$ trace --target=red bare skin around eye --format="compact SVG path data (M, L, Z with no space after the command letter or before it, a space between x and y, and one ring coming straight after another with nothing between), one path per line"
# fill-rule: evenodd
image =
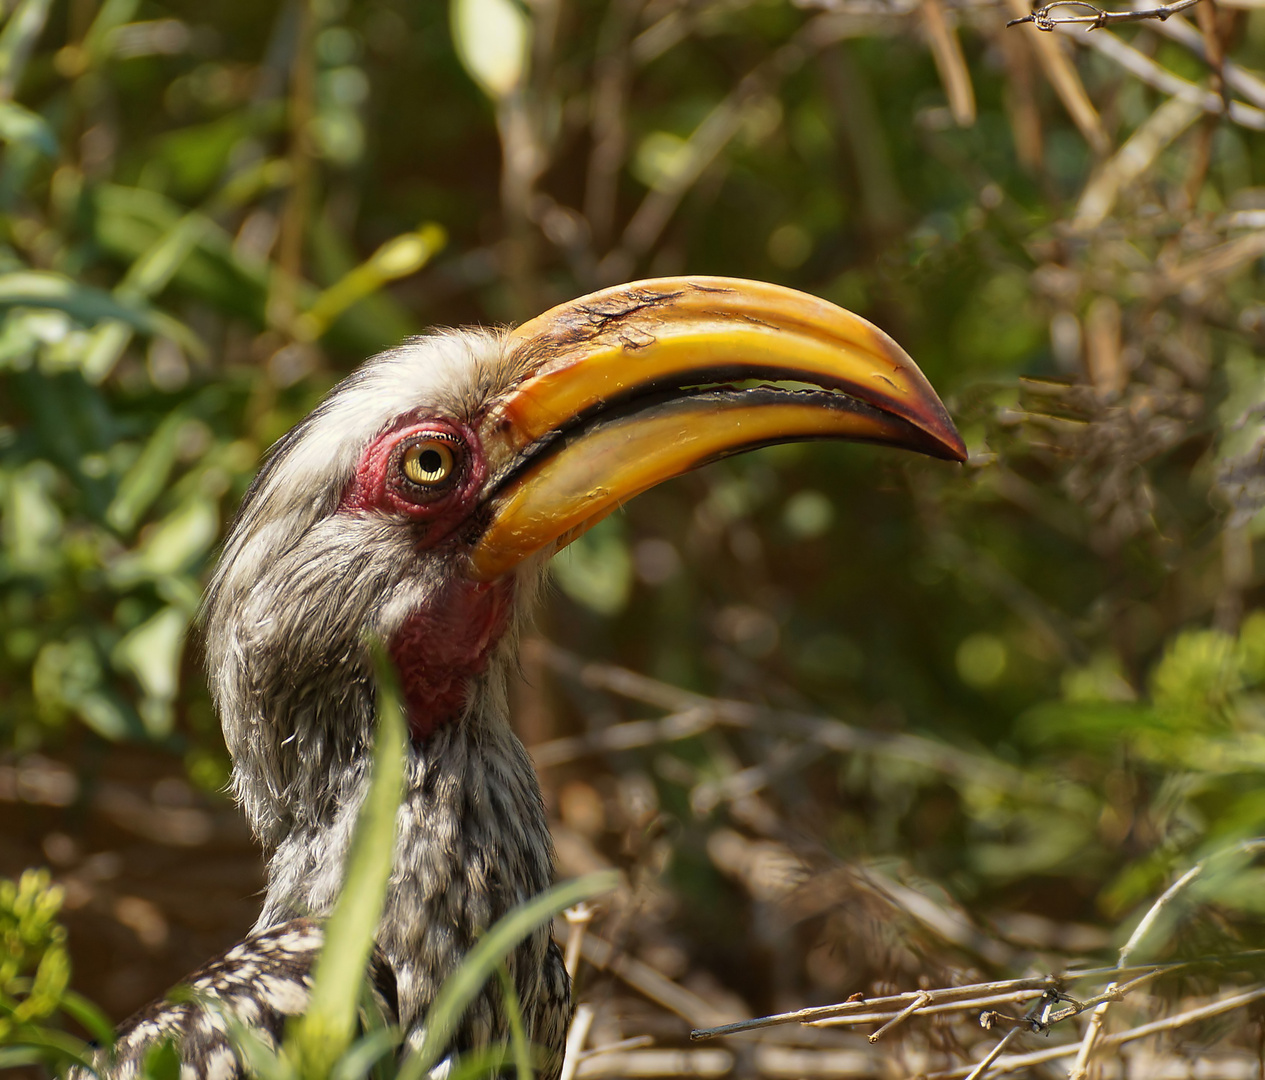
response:
M418 549L431 549L453 533L475 507L487 471L477 436L463 425L450 421L407 417L376 438L361 457L353 479L339 504L340 513L376 513L408 519L416 523ZM408 617L390 642L390 652L399 673L408 708L413 740L425 740L439 727L458 718L464 707L470 680L483 672L493 649L508 624L514 583L509 578L485 584L456 578L425 606ZM416 490L400 475L400 457L403 447L429 437L449 439L461 472L453 486L427 500L416 498Z
M352 482L341 500L339 510L377 511L402 515L428 523L420 542L428 548L442 539L466 517L474 505L486 475L486 467L481 446L475 433L463 424L445 420L421 420L411 417L402 420L374 440L362 455ZM399 453L401 446L423 440L428 436L448 441L453 447L460 474L455 484L430 499L418 499L399 471Z

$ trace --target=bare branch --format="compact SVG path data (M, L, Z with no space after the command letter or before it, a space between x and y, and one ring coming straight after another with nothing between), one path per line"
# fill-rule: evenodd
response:
M869 1042L874 1043L880 1039L889 1031L911 1016L916 1012L931 1002L931 996L922 992L913 1002L895 1016L869 1035L868 1038Z
M1019 1032L1021 1028L1014 1028L1005 1035L968 1076L967 1080L980 1080L985 1074L993 1063L1001 1054L1007 1045Z
M1119 963L1122 967L1127 965L1133 953L1142 943L1161 915L1192 882L1203 873L1206 864L1200 861L1171 885L1155 902L1141 920L1119 953ZM1095 1008L1080 1045L1074 1065L1069 1074L1069 1080L1081 1080L1086 1074L1089 1062L1101 1033L1106 1013L1113 999L1109 998ZM1108 992L1116 989L1118 985L1114 982L1107 987Z
M1064 29L1063 33L1079 44L1091 47L1118 63L1141 81L1166 94L1188 100L1212 115L1224 115L1241 126L1254 130L1265 130L1265 111L1236 101L1231 101L1228 107L1220 95L1204 87L1183 79L1113 34L1085 36Z
M1055 0L1023 17L1012 19L1006 25L1010 27L1030 22L1043 32L1052 32L1060 25L1083 25L1088 31L1114 25L1149 20L1164 21L1171 16L1194 6L1200 0L1181 0L1154 8L1123 11L1109 11L1101 9L1086 0ZM1093 14L1069 15L1053 15L1055 11L1062 8L1087 10Z
M1258 107L1265 108L1265 79L1254 72L1244 68L1228 59L1222 59L1221 72L1227 86ZM1206 63L1210 63L1204 36L1179 15L1166 23L1149 25L1148 29L1177 43L1190 50Z
M1116 153L1098 168L1083 190L1073 220L1073 227L1080 230L1096 228L1108 217L1121 191L1125 190L1151 167L1160 152L1184 132L1202 114L1200 105L1184 97L1174 96L1163 103L1137 128Z
M1114 1001L1158 977L1205 967L1222 968L1257 965L1265 960L1265 950L1254 950L1214 957L1160 964L1092 969L907 992L890 996L853 1000L756 1018L690 1032L692 1042L792 1023L807 1024L820 1027L883 1023L906 1014L930 1015L976 1009L1049 997L1053 1003L1070 1002L1069 1007L1040 1015L1039 1024L1047 1028L1107 1001ZM1127 983L1114 983L1098 995L1080 1001L1069 996L1060 988L1069 983L1125 977L1133 976ZM1059 1056L1075 1054L1076 1044L1067 1044ZM1120 1036L1111 1036L1103 1044L1113 1043ZM1023 1022L1033 1024L1032 1017Z
M581 1055L592 1024L596 1014L591 1005L581 1003L576 1008L572 1021L569 1027L565 1044L563 1065L559 1080L574 1080L577 1072Z
M1259 988L1227 998L1223 998L1172 1016L1104 1037L1099 1044L1101 1049L1113 1048L1166 1031L1170 1031L1244 1007L1265 997L1265 988ZM1025 1054L1007 1057L995 1062L997 1074L1011 1073L1074 1055L1079 1047L1077 1043L1068 1043ZM973 1067L961 1067L950 1070L927 1074L923 1080L963 1080L971 1075Z
M1057 40L1039 34L1033 41L1039 61L1051 85L1055 90L1068 113L1096 155L1105 156L1111 148L1111 141L1099 115L1093 105L1074 66ZM1012 10L1023 11L1028 7L1026 0L1008 0Z
M994 758L962 750L931 739L909 734L872 731L836 719L772 709L741 701L708 698L609 664L588 663L538 638L524 643L524 652L562 676L586 686L670 711L672 715L661 720L631 721L589 735L550 741L530 749L538 764L556 764L595 751L629 748L684 738L712 726L764 731L782 738L795 737L830 751L842 753L868 752L915 763L935 772L999 790L1033 794L1033 777ZM1051 786L1047 794L1053 803L1071 808L1078 804L1075 793L1064 783Z

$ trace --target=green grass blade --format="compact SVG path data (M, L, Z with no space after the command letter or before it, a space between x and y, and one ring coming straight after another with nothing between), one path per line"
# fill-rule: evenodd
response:
M511 1055L506 1047L495 1045L465 1054L456 1060L446 1080L478 1080L489 1077L500 1078L511 1061Z
M195 211L185 215L154 245L135 261L115 291L115 295L124 303L139 301L153 296L164 289L201 240L209 223L203 215ZM82 367L88 382L99 383L110 374L130 342L133 331L126 323L108 320L97 328Z
M161 311L146 306L126 304L104 290L81 284L64 275L49 271L24 271L0 274L0 309L19 306L61 310L89 326L103 319L118 320L139 331L171 338L196 355L204 355L205 347L193 332L177 320Z
M99 1046L106 1048L112 1046L115 1036L114 1026L99 1007L82 995L74 991L68 990L63 992L60 1002L61 1009L82 1026Z
M24 1025L8 1033L6 1040L10 1046L36 1052L42 1051L44 1060L52 1056L86 1068L92 1067L95 1054L92 1048L72 1035L49 1028L33 1025Z
M403 1063L398 1080L419 1080L438 1060L450 1041L462 1014L494 973L502 960L521 940L565 909L617 887L618 875L615 871L603 871L559 884L514 909L499 920L467 955L461 966L446 979L427 1014L422 1045Z
M406 756L406 731L401 698L394 670L381 647L375 645L374 656L378 690L377 713L378 727L371 783L357 819L339 900L326 926L325 942L315 970L313 989L308 1011L295 1025L287 1042L306 1077L326 1077L350 1044L356 1028L360 992L379 923L395 849L398 809L401 800Z
M534 1072L531 1059L532 1048L526 1037L523 1020L520 1000L506 964L503 960L498 967L498 974L502 989L504 1003L510 1028L511 1047L518 1080L534 1080Z
M299 317L297 328L305 339L314 340L322 336L337 317L353 305L376 291L390 281L416 273L434 257L446 243L446 233L440 226L430 223L415 231L397 236L383 244L370 258L347 273L341 279L318 295L308 310Z
M12 97L32 50L44 27L52 0L24 0L12 13L0 33L0 98L6 99Z
M0 100L0 140L9 143L23 143L32 147L49 157L56 157L59 149L57 140L51 129L42 116L13 102Z
M392 1027L385 1027L374 1031L358 1040L344 1053L334 1066L330 1075L330 1080L363 1080L380 1060L399 1044L401 1037L399 1030Z

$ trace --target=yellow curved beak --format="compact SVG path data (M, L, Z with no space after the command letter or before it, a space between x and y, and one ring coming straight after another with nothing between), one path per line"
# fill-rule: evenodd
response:
M561 548L631 497L663 481L714 460L760 446L815 438L884 443L955 461L966 460L965 446L937 395L910 357L888 336L862 318L818 298L780 286L728 278L690 277L652 280L614 287L559 306L514 330L509 339L510 358L523 376L484 416L478 427L490 468L484 530L471 552L471 576L489 581L548 545ZM758 379L774 385L735 387Z

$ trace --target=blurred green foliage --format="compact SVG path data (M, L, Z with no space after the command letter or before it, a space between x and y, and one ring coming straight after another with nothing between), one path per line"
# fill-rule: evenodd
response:
M70 967L65 946L65 931L56 920L62 901L61 889L50 885L48 872L32 870L24 873L18 881L0 881L0 1009L0 1042L8 1039L17 1027L48 1017L55 1011L68 985Z
M851 447L784 446L724 464L645 495L564 554L543 631L559 643L699 691L839 717L862 728L919 733L974 757L980 768L951 775L883 753L825 757L769 784L787 818L844 859L892 858L984 911L1032 907L1054 917L1115 924L1194 858L1263 830L1265 632L1255 555L1265 506L1260 238L1265 148L1258 132L1204 116L1115 191L1105 222L1076 225L1085 191L1116 158L1096 154L1041 75L1029 27L1005 32L1000 8L962 4L953 9L976 102L974 122L958 126L912 5L876 14L825 0L534 2L455 0L451 8L393 0L199 4L174 0L16 0L0 8L0 463L0 738L13 752L54 751L95 769L101 745L138 740L179 754L202 786L222 785L227 765L190 632L212 553L264 450L362 357L428 325L514 320L613 280L686 271L779 280L853 308L892 332L944 393L973 453L964 470ZM733 935L724 890L698 837L727 812L695 815L688 789L778 748L769 739L705 737L608 759L607 767L647 777L677 832L669 870L707 948ZM1112 152L1148 120L1163 97L1089 50L1074 60ZM1265 11L1227 9L1221 31L1236 64L1265 68ZM1207 80L1203 62L1145 27L1120 35L1188 79ZM590 699L558 691L562 728L590 722ZM1225 891L1255 912L1251 888Z

